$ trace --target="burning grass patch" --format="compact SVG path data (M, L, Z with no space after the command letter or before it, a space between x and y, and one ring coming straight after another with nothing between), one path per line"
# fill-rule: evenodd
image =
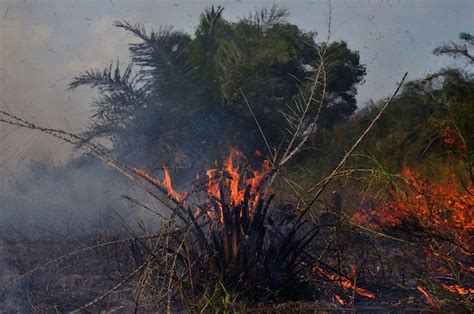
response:
M358 210L351 216L351 221L368 227L374 231L398 238L407 244L398 246L397 250L403 250L403 256L398 262L398 267L405 265L406 269L402 276L411 279L410 285L416 285L416 289L430 306L436 309L443 309L453 307L458 311L469 311L473 309L473 293L474 279L472 269L472 259L473 253L472 238L474 234L474 191L471 184L459 184L463 181L453 174L449 182L428 182L407 166L403 171L399 184L389 193L390 198L386 203L367 210ZM380 246L383 251L387 252L387 247Z

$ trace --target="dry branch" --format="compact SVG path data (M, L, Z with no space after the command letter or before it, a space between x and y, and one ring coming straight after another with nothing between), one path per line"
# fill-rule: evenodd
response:
M349 150L333 170L330 175L314 186L307 191L305 195L312 193L315 189L319 187L317 191L311 199L307 204L305 208L302 212L302 217L311 207L316 201L332 179L337 176L351 155L364 139L376 123L380 118L384 112L394 99L400 90L408 74L406 71L394 92L381 108L376 116L365 130L358 139L357 139Z

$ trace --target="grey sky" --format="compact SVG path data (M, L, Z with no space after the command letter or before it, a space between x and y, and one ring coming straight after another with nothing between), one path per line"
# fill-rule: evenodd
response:
M161 25L173 25L175 29L193 33L200 13L211 4L225 6L224 16L232 21L262 7L268 7L276 3L288 8L291 14L288 20L308 31L317 31L319 41L327 35L328 1L309 0L305 1L179 1L108 0L92 1L81 0L71 1L18 1L0 1L0 101L9 105L10 109L38 122L51 126L71 129L75 131L83 129L89 116L91 100L94 94L89 90L67 91L67 85L75 74L92 67L102 67L117 58L126 63L128 59L127 43L134 39L111 25L117 19L137 20L149 27L157 27ZM430 53L437 45L456 39L460 31L474 32L474 0L421 1L383 0L360 0L355 1L332 1L332 40L347 40L350 48L360 51L361 62L367 65L367 80L359 89L358 99L361 104L370 98L375 100L388 95L404 72L409 71L410 80L453 64L453 60L434 56ZM0 127L0 161L9 160L10 168L18 167L18 160L27 160L33 157L54 159L68 151L67 146L38 135L32 135L28 132Z

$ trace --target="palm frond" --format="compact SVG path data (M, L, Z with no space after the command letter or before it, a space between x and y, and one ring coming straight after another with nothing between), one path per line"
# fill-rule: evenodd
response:
M112 62L102 70L94 69L87 70L82 74L75 77L69 85L70 90L86 85L99 88L103 92L128 92L134 89L137 83L136 76L132 75L133 62L126 67L125 71L121 74L119 61L117 60L115 67Z
M287 18L289 14L288 10L277 5L273 5L269 10L265 8L255 13L244 20L245 22L250 23L265 31L275 25L285 23Z
M157 83L162 92L175 85L181 86L189 82L192 75L192 68L188 63L186 59L189 44L190 40L189 36L177 31L173 31L171 27L162 27L157 31L152 31L148 34L141 23L122 21L117 21L114 26L122 28L140 38L142 42L130 44L129 47L132 57L133 62L142 67L140 71L142 75L141 79L148 84L156 85Z
M115 66L112 62L102 70L93 69L87 71L73 79L69 86L70 89L75 89L81 86L88 86L98 88L100 93L100 97L94 101L95 112L92 117L93 123L89 131L83 136L89 140L95 138L119 134L129 128L136 111L141 108L147 101L147 94L145 89L139 83L139 74L133 74L133 63L130 63L125 69L122 74L118 60Z

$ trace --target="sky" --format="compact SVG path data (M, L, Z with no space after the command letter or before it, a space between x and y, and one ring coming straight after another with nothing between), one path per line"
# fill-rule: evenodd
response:
M89 68L101 68L117 58L124 63L128 62L127 44L135 40L132 36L112 25L115 20L128 20L142 22L148 28L157 28L161 25L171 25L177 30L193 33L197 24L200 13L212 4L224 6L224 18L234 21L260 8L267 8L277 4L287 8L291 14L287 20L307 31L317 31L319 42L325 39L328 31L329 1L308 0L304 1L201 1L179 0L172 1L130 0L68 0L44 1L0 0L0 104L28 119L47 126L62 128L78 133L87 127L94 91L86 88L70 91L67 86L74 76ZM459 32L474 32L474 1L470 0L365 0L343 1L331 1L331 40L346 40L351 49L359 51L361 62L367 66L366 80L359 88L358 101L360 107L370 99L377 100L390 94L405 71L409 72L408 79L416 79L447 66L460 65L449 58L433 56L432 51L438 45L457 39ZM30 159L59 160L70 153L68 145L29 131L0 126L0 171L14 172Z

